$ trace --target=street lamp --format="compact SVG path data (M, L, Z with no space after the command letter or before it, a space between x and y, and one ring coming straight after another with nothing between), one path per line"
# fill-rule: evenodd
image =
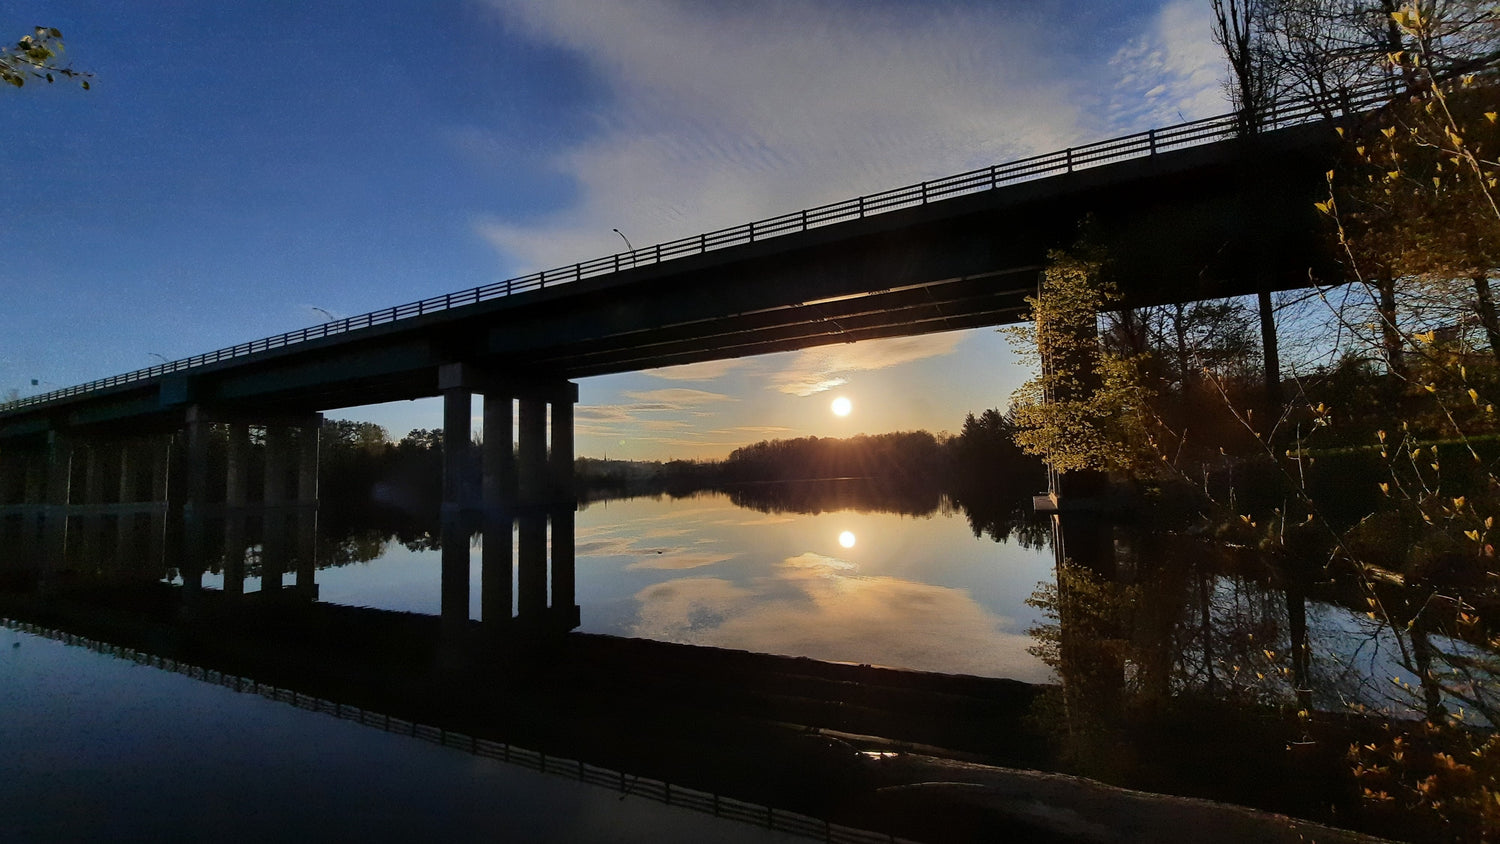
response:
M611 229L624 240L628 250L633 253L634 249L627 237L617 228Z

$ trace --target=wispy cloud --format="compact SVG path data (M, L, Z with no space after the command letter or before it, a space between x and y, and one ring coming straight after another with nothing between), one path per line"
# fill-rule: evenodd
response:
M526 268L543 268L617 250L612 228L620 227L640 246L1066 145L1075 139L1081 113L1060 65L1069 59L1050 48L1046 17L1012 4L939 5L829 1L770 0L725 4L667 0L622 0L618 2L490 0L510 28L582 58L612 93L593 136L559 152L552 164L577 184L579 202L555 219L523 222L488 217L475 226L494 247Z
M742 359L726 359L688 364L649 370L645 370L643 374L667 380L678 381L714 381L747 362Z
M726 394L688 388L668 388L648 391L626 391L625 395L642 403L650 405L652 409L667 409L678 410L738 400Z
M1222 87L1223 55L1211 37L1212 19L1209 4L1200 0L1168 0L1157 13L1148 29L1116 52L1109 63L1119 75L1109 105L1110 121L1117 131L1139 130L1217 114L1228 110Z
M623 394L634 402L602 405L579 405L575 412L575 426L579 433L612 437L627 433L636 434L642 431L676 431L693 427L680 418L662 418L663 415L701 413L699 409L737 401L735 397L720 393L688 388L668 388L658 390L628 391Z
M791 395L806 396L838 387L848 382L847 375L860 371L876 370L952 353L962 340L964 334L957 332L875 340L853 344L820 347L802 351L784 368L771 376L771 384L775 389Z

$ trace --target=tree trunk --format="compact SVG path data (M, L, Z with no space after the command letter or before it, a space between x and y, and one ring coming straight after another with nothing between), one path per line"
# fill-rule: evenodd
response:
M1280 416L1282 397L1280 382L1279 346L1271 299L1269 291L1261 290L1257 294L1263 355L1263 374L1266 411L1268 420L1274 420Z
M1185 304L1174 304L1173 325L1175 344L1175 355L1184 401L1189 403L1197 380L1193 369L1189 345L1186 334L1187 313Z
M1385 356L1390 373L1398 378L1404 377L1403 340L1397 325L1395 279L1390 269L1382 267L1376 282L1379 297L1378 314Z
M1474 275L1472 280L1476 297L1477 310L1480 321L1485 330L1492 355L1500 362L1500 320L1497 320L1496 309L1486 274L1479 272Z

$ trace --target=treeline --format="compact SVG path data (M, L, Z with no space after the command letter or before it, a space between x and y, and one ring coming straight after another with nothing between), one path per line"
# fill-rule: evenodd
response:
M664 494L679 497L706 490L724 491L740 497L737 503L764 508L808 498L827 497L827 486L796 491L768 491L771 485L789 481L808 482L858 478L870 492L860 494L870 507L905 512L931 512L942 493L973 502L989 499L1022 500L1045 487L1045 471L1040 459L1023 454L1012 442L1013 420L993 408L978 415L969 414L958 434L938 436L923 430L839 438L807 437L759 442L735 450L724 461L614 461L580 457L575 460L575 487L583 500L636 495ZM392 443L383 427L372 423L325 419L320 443L321 493L325 506L335 509L371 508L415 514L434 513L442 501L443 447L441 430L416 429ZM466 463L463 484L477 491L480 471L477 448Z
M940 436L923 430L839 438L808 437L763 441L736 449L724 461L675 461L659 462L603 461L581 458L576 465L580 493L587 497L652 494L684 495L706 489L722 490L745 499L744 504L801 494L783 489L773 495L751 491L755 485L852 479L872 482L887 495L894 495L908 502L935 501L941 492L976 500L983 498L1021 499L1043 490L1046 472L1040 459L1022 453L1013 441L1014 421L994 408L977 415L968 414L958 435ZM903 512L918 505L910 503L894 508Z

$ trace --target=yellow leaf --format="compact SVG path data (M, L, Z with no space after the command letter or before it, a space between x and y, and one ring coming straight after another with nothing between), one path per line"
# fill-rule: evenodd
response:
M1413 337L1416 341L1426 344L1434 343L1435 335L1435 330L1430 330L1427 332L1414 334Z
M1453 502L1455 509L1461 509L1464 505L1466 501L1466 496L1459 496L1455 498L1454 497Z
M1493 111L1489 111L1491 112L1486 112L1484 116L1492 123L1495 123L1500 117L1500 113Z
M1384 442L1386 438L1386 433L1384 430L1380 430L1376 433L1380 442Z
M1471 388L1468 392L1472 402L1477 406L1478 393L1475 389Z
M1322 213L1327 214L1331 214L1331 202L1316 202L1314 207Z
M1485 518L1484 526L1487 530L1492 528L1494 520L1493 516Z
M1380 482L1379 487L1383 494L1389 494L1389 484L1384 482Z
M1381 131L1384 136L1389 139L1393 138L1396 131L1394 127L1390 127L1384 128Z
M1467 530L1463 533L1474 542L1478 542L1480 537L1479 531L1475 530Z
M1431 384L1427 384L1424 388L1431 393L1435 393L1436 389L1435 385Z

